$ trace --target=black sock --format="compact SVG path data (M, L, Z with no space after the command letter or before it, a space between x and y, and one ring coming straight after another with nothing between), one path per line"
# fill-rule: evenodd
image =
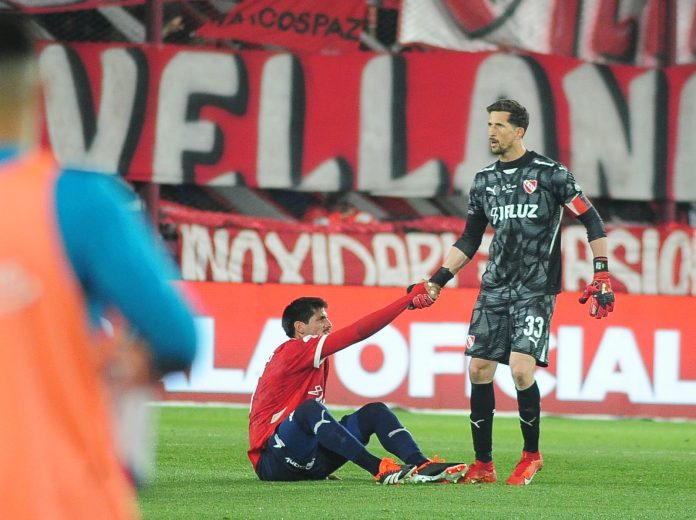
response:
M470 401L471 405L471 410L470 419L473 442L476 458L482 462L488 462L492 461L492 436L493 418L495 411L495 398L493 384L492 382L483 384L472 384L471 397Z
M540 394L538 386L535 381L532 386L522 391L518 390L517 396L521 430L524 441L524 450L530 452L538 452L540 429Z

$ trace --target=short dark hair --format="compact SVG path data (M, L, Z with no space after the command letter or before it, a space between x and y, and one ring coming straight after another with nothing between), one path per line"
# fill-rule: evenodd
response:
M31 27L26 16L20 13L0 13L0 62L13 61L33 58L35 50L35 43L36 37L35 32Z
M304 323L308 323L314 313L319 310L328 308L327 302L318 297L301 297L291 302L285 309L282 316L282 327L288 337L295 338L295 333L294 322L299 321Z
M526 108L517 101L510 99L501 99L491 104L487 108L487 112L490 113L494 111L507 112L510 114L508 120L512 125L523 128L525 132L529 124L529 114Z

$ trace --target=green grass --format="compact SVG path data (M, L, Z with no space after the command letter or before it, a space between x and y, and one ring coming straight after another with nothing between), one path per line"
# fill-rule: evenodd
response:
M584 420L544 417L542 421L542 450L546 465L530 486L518 488L499 483L491 485L432 485L376 486L370 475L349 463L337 472L342 481L275 483L258 481L246 456L247 440L247 410L221 407L159 407L160 424L157 467L154 482L143 490L139 499L145 520L195 519L297 519L466 518L499 519L529 518L654 519L696 519L696 423ZM432 415L398 412L402 421L414 435L425 453L469 463L472 455L468 417L464 415ZM521 438L516 418L496 417L494 431L495 462L501 481L507 477L520 455ZM374 439L369 450L381 457L385 453Z

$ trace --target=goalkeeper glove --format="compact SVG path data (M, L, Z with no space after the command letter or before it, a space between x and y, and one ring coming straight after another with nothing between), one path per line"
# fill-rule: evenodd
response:
M430 282L423 282L410 285L407 289L407 293L415 293L408 308L409 310L426 308L433 304L437 296L435 289Z
M448 269L443 266L437 272L432 275L428 281L423 282L428 294L420 297L416 296L412 301L411 305L409 305L409 309L422 308L432 305L439 295L440 290L454 277L453 273ZM412 284L406 289L409 294L417 284Z
M594 271L594 275L592 283L585 288L579 300L582 305L591 299L590 310L590 316L600 319L608 316L608 314L614 310L615 297L612 288L608 268L608 262L606 257L597 257L593 259Z

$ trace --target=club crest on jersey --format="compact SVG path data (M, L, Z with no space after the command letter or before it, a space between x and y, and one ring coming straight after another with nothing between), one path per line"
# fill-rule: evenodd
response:
M467 350L474 346L475 340L475 335L468 335L466 339L465 345L465 349Z
M537 184L538 184L537 180L533 179L527 179L523 181L523 188L526 193L531 194L537 189Z

